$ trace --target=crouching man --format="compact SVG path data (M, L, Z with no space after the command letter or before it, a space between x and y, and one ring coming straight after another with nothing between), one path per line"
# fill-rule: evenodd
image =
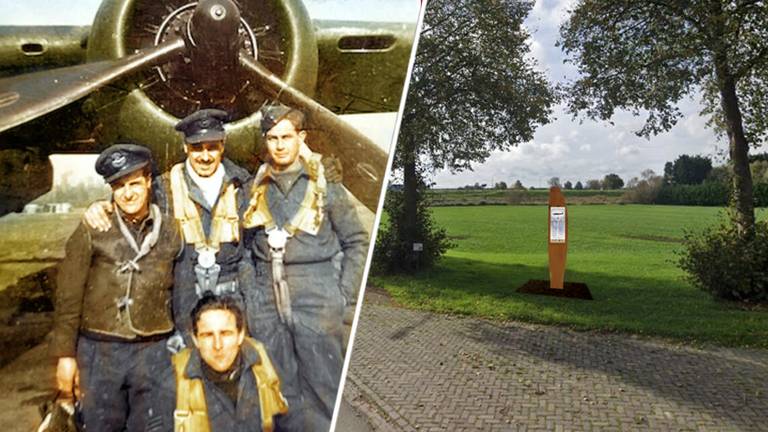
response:
M49 352L58 359L56 376L58 389L66 395L72 395L75 378L79 373L81 419L83 430L104 432L154 430L151 423L153 390L151 377L167 355L165 348L166 340L174 328L170 309L174 259L182 247L173 221L163 219L161 211L152 201L151 153L146 148L132 144L117 144L105 150L96 161L96 171L111 185L113 203L117 210L112 216L112 226L106 232L98 232L81 222L66 244L66 256L59 267L55 303L54 326Z
M193 338L194 348L187 348L174 355L172 360L176 381L176 408L174 412L174 430L188 432L228 431L234 432L273 431L273 416L287 413L288 406L280 391L280 381L263 345L259 342L246 336L244 315L232 297L217 297L207 294L196 305L192 312Z

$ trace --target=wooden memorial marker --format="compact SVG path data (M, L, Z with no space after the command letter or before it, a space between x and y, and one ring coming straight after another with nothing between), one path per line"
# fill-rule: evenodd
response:
M548 243L549 263L550 285L550 289L563 289L567 251L567 240L568 236L567 229L567 210L565 204L565 198L559 187L550 187L549 198L549 228Z
M566 263L568 236L568 215L564 196L558 186L550 188L548 212L548 232L549 280L530 280L516 290L517 292L532 294L593 300L588 287L585 283L564 281Z

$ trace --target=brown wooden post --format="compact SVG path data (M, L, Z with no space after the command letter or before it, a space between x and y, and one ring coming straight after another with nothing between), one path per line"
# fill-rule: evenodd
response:
M555 289L563 289L567 251L567 213L564 196L559 187L550 187L549 199L548 216L549 227L548 232L549 271L550 275L550 288Z

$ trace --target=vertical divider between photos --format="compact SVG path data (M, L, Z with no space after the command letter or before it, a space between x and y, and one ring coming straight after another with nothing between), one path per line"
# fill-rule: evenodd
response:
M384 177L371 233L369 248L357 299L355 312L346 352L332 419L330 427L331 431L335 430L352 353L366 286L375 246L386 194L386 189L391 173L398 136L407 99L411 75L413 71L419 41L428 0L412 0L420 3L419 15L414 35L408 67L402 92L395 126L390 143L387 165Z

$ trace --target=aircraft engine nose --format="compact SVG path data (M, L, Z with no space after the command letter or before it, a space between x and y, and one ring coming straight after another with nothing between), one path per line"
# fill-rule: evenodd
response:
M240 12L236 5L230 0L202 0L197 5L189 22L187 35L193 55L193 60L199 60L199 65L212 65L220 67L227 67L236 64L238 52L241 44L241 40L239 32L240 22Z
M138 79L141 92L160 110L177 118L182 118L201 107L222 109L228 112L232 122L252 116L271 95L264 91L239 64L240 53L244 53L296 87L310 94L314 91L317 73L317 45L312 24L300 0L120 0L103 4L130 2L131 8L103 7L104 17L96 20L93 40L89 42L89 57L95 60L114 55L120 55L158 46L180 36L184 39L186 47L183 52L154 68L143 71ZM111 37L115 34L122 36L116 41ZM125 48L115 49L121 42Z

